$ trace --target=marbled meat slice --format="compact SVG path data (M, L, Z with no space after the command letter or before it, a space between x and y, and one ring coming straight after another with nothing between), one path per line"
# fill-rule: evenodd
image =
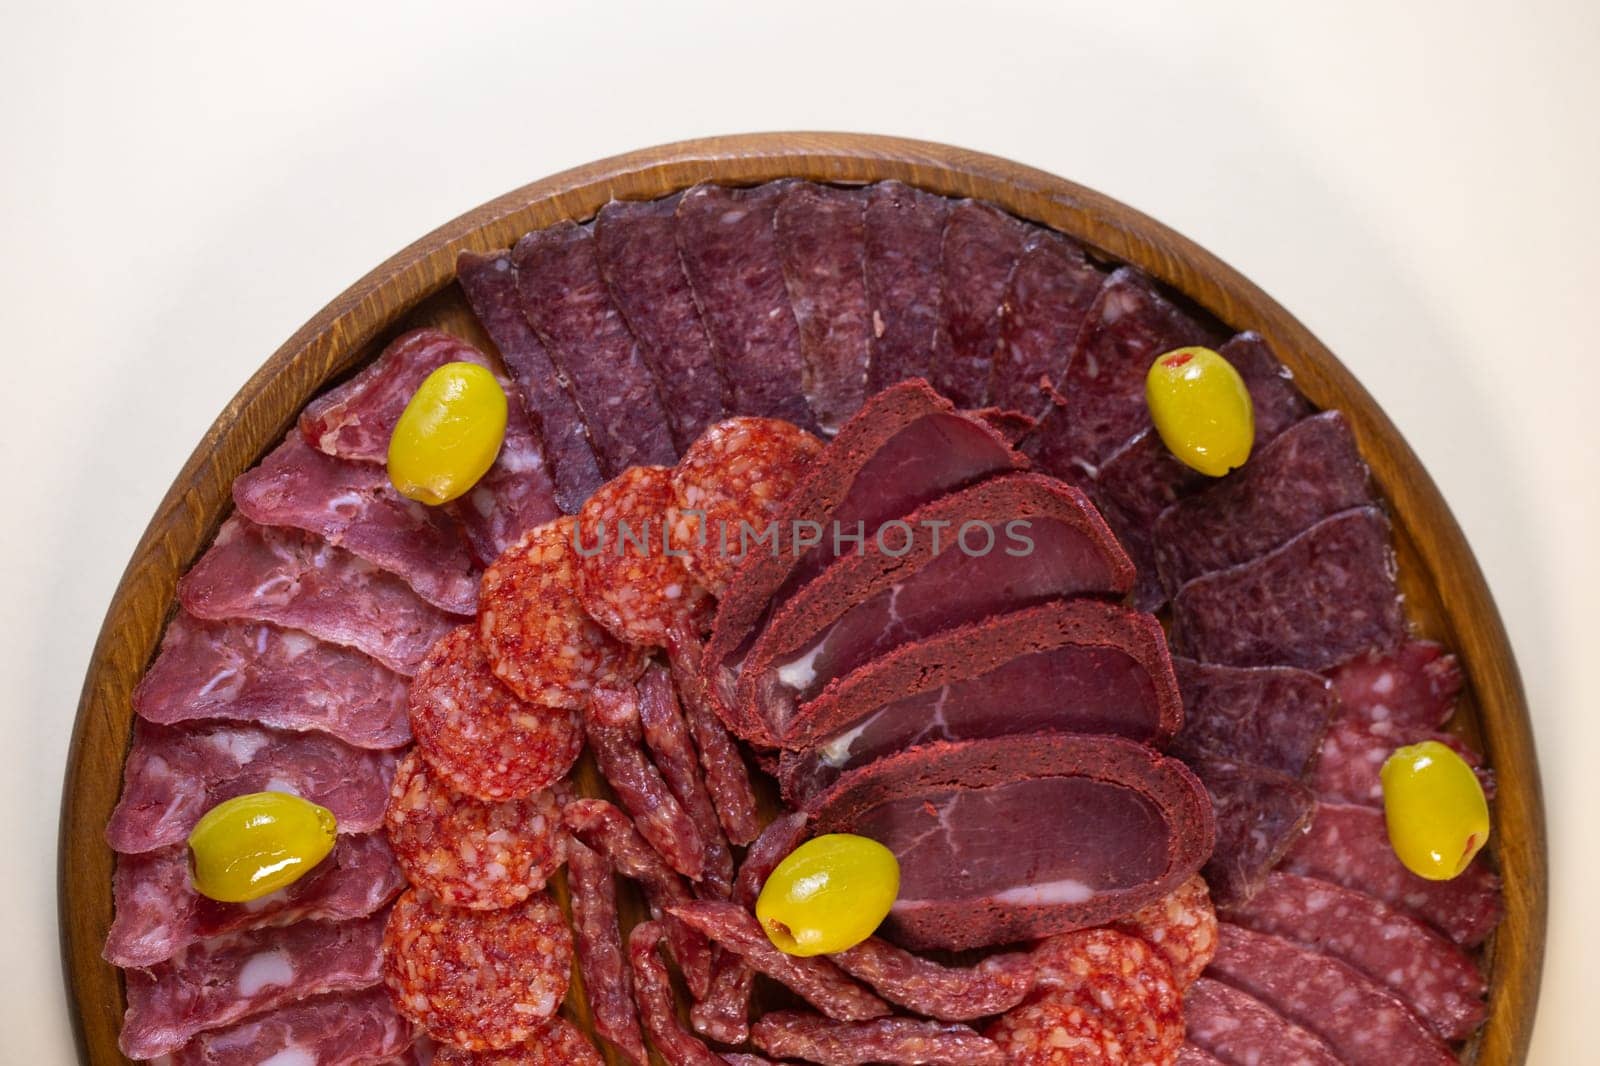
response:
M1050 392L1065 376L1079 332L1104 279L1077 243L1050 230L1031 229L1012 275L992 371L988 402L1038 418L1045 416L1052 402Z
M454 624L453 617L420 599L404 580L314 536L295 530L260 526L237 513L225 521L210 548L178 583L178 599L184 608L201 619L267 622L301 630L331 643L357 648L399 673L411 676L428 648Z
M804 391L805 369L798 327L783 276L774 221L777 204L788 182L772 182L744 190L704 184L685 191L676 210L677 237L681 261L729 388L729 404L733 414L780 418L809 429L817 425Z
M1095 1009L1068 997L1046 996L1033 998L999 1018L987 1028L985 1035L1000 1047L1009 1066L1121 1066L1129 1061L1112 1022Z
M961 948L1014 942L1093 925L1124 916L1171 893L1200 868L1213 847L1212 813L1204 788L1182 764L1134 742L1112 737L1036 735L1021 737L927 745L882 760L847 775L814 802L816 832L851 832L875 838L896 853L901 871L900 891L882 934L907 948ZM1072 819L1055 816L1062 809L1074 811Z
M868 382L868 396L908 379L929 377L935 360L940 358L950 343L943 322L941 242L951 200L892 180L869 186L865 216L865 274L871 321L871 347Z
M506 1049L473 1051L447 1045L437 1048L431 1066L604 1066L604 1061L594 1046L578 1027L558 1014L542 1023L527 1041Z
M250 904L226 904L198 895L191 884L188 850L179 846L140 855L118 857L113 883L115 914L104 951L105 959L122 968L150 967L172 957L186 947L204 939L236 931L286 925L305 920L339 921L363 917L379 910L406 884L383 834L341 835L332 853L305 876L286 888Z
M1187 988L1208 965L1217 948L1218 922L1208 886L1203 876L1196 874L1167 896L1144 907L1116 923L1116 928L1141 938L1153 946L1169 963L1180 988Z
M670 674L666 667L656 664L647 669L638 686L638 713L644 741L661 776L698 832L704 845L704 859L701 890L726 899L732 891L734 872L734 858L703 777L694 742L679 705Z
M723 1059L711 1050L696 1036L683 1028L678 1019L670 976L659 953L660 944L668 935L668 929L659 921L640 922L630 932L628 946L632 975L642 1021L652 1044L665 1061L674 1066L725 1066Z
M871 325L865 277L865 192L799 181L784 188L774 215L777 252L799 332L805 397L823 432L833 434L863 403L866 391Z
M1383 723L1400 730L1427 731L1441 728L1452 714L1463 684L1460 662L1437 643L1411 639L1390 652L1369 654L1348 661L1328 673L1342 707L1367 722Z
M680 196L642 202L612 201L601 209L594 224L595 247L601 271L612 299L623 316L655 378L675 446L682 455L704 429L726 417L726 385L679 256L675 215Z
M228 1027L202 1034L172 1055L165 1066L246 1066L315 1064L319 1066L372 1066L397 1060L413 1046L414 1029L395 1009L382 987L357 992L315 996Z
M1390 649L1405 635L1405 622L1395 581L1396 568L1388 521L1376 507L1359 507L1327 517L1273 551L1254 560L1195 579L1184 586L1173 600L1173 649L1202 661L1241 666L1287 665L1320 671L1366 651Z
M1208 791L1216 823L1216 845L1203 871L1219 906L1244 903L1260 889L1269 874L1299 838L1314 813L1315 801L1309 789L1296 779L1262 767L1200 759L1191 764Z
M1476 947L1492 932L1504 912L1499 879L1483 853L1461 875L1450 881L1429 881L1410 872L1398 861L1389 842L1383 811L1365 806L1318 802L1310 827L1284 858L1282 870L1331 882L1368 894L1429 924L1463 947Z
M942 308L949 347L936 353L931 380L937 390L961 407L976 408L988 405L991 373L999 346L1010 282L1031 227L991 205L975 200L961 200L950 207L941 242Z
M132 701L136 714L148 721L168 726L201 719L255 723L284 731L322 731L357 747L378 749L400 747L411 739L406 713L406 679L354 649L320 641L305 633L262 623L202 620L180 608L168 625L158 655L134 691Z
M1152 945L1136 935L1102 927L1074 931L1050 937L1033 948L1032 956L1037 967L1037 986L1042 996L1071 1000L1099 1012L1116 1035L1127 1061L1141 1066L1171 1062L1184 1038L1183 991L1165 957Z
M1210 1054L1220 1057L1229 1063L1252 1063L1258 1066L1340 1066L1341 1061L1323 1039L1290 1021L1252 996L1218 980L1203 976L1188 990L1184 1005L1187 1024L1187 1039Z
M1389 1066L1401 1062L1414 1066L1458 1062L1453 1053L1386 989L1371 982L1344 963L1273 936L1252 932L1223 922L1219 949L1209 972L1254 997L1288 1019L1322 1038L1345 1066Z
M774 1011L763 1016L752 1027L752 1042L767 1054L784 1059L798 1059L827 1066L854 1066L859 1063L916 1063L934 1066L1004 1066L1011 1061L997 1044L965 1025L906 1017L889 1017L869 1021L841 1022L801 1011Z
M235 934L197 944L150 969L129 969L124 976L127 1006L119 1041L123 1053L136 1060L152 1059L176 1051L200 1032L219 1028L313 995L359 991L380 984L379 958L385 915L379 914L347 922L312 922Z
M946 966L906 951L878 937L870 937L853 948L829 956L836 965L886 999L917 1014L946 1021L967 1021L999 1014L1016 1007L1034 989L1038 963L1029 953L1015 952L994 954L971 966Z
M396 754L390 750L356 749L328 735L316 733L281 733L248 723L200 722L168 727L136 719L132 743L124 767L123 793L107 824L106 839L114 850L125 854L150 852L185 841L199 819L216 804L242 795L269 790L294 794L333 811L341 833L364 834L380 827L387 789L395 773Z
M648 1061L635 1004L632 982L621 939L614 872L607 859L575 839L567 843L567 871L577 963L596 1033L635 1066L646 1066Z
M1329 723L1339 704L1330 682L1316 673L1291 667L1232 667L1201 663L1176 655L1172 661L1183 702L1183 725L1169 751L1190 762L1202 758L1257 765L1299 779L1316 759Z

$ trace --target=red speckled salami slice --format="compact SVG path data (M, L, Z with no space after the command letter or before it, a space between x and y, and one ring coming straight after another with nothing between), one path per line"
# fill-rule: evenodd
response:
M1338 702L1328 681L1315 673L1290 667L1232 667L1198 663L1176 655L1172 660L1184 705L1184 725L1171 747L1171 753L1191 762L1201 758L1258 765L1299 779L1314 761Z
M384 796L395 771L395 753L353 748L332 737L314 733L280 733L251 724L203 722L168 728L136 719L131 747L125 764L122 796L107 825L106 839L114 850L124 853L150 852L185 841L199 819L216 804L238 796L268 790L291 793L330 809L338 820L340 833L367 833L381 825Z
M935 1066L1003 1066L1010 1061L1001 1049L992 1041L964 1025L901 1017L844 1023L801 1012L781 1011L765 1015L752 1026L752 1041L766 1053L781 1058L794 1058L827 1066L853 1066L863 1062L931 1064Z
M415 1038L412 1026L394 1010L384 989L374 988L357 993L331 994L307 999L225 1028L203 1033L172 1055L169 1066L259 1066L264 1063L315 1063L319 1066L362 1066L390 1062L407 1053Z
M1007 291L1030 227L989 204L964 199L954 204L949 211L941 241L942 301L945 330L949 339L949 348L936 353L931 380L937 390L961 407L980 408L989 402L990 375L999 345Z
M1287 665L1316 670L1332 666L1365 651L1393 647L1406 633L1395 580L1395 562L1388 521L1377 508L1361 507L1326 518L1273 551L1250 562L1208 574L1185 585L1173 599L1173 648L1202 661L1244 666Z
M566 220L522 236L511 253L524 312L578 405L604 472L612 476L640 463L671 463L676 457L656 383L632 335L606 290L589 230Z
M404 679L358 651L320 641L304 633L262 623L204 621L180 609L169 623L158 655L132 695L133 708L144 720L168 726L201 719L254 723L285 731L319 731L360 748L397 748L410 740Z
M1143 908L1115 924L1119 930L1140 937L1154 947L1167 960L1181 989L1190 986L1214 957L1218 940L1218 921L1206 881L1196 874L1166 897Z
M675 216L680 196L645 202L611 202L601 209L594 225L595 250L610 296L626 321L655 377L675 446L681 455L704 429L724 417L726 387L679 256Z
M1002 1013L1018 1005L1033 988L1038 967L1034 958L1026 953L995 954L970 967L951 967L911 954L879 938L871 937L854 947L828 957L844 971L869 986L886 999L917 1014L947 1021L966 1021Z
M478 619L480 638L496 677L526 702L569 708L579 707L597 688L631 682L643 669L644 659L639 650L619 644L587 616L574 591L578 558L573 545L575 518L563 518L532 530L485 572Z
M654 665L647 669L638 686L639 719L644 740L652 755L652 760L674 796L699 833L705 848L701 889L725 899L731 894L734 873L732 853L701 775L695 748L677 701L670 675L665 667Z
M1418 1066L1434 1063L1456 1063L1456 1058L1436 1036L1425 1028L1397 998L1343 963L1282 940L1223 923L1219 950L1211 968L1215 975L1266 1004L1291 1021L1322 1037L1346 1066L1394 1066L1395 1062Z
M1046 996L1069 999L1099 1012L1116 1034L1127 1063L1154 1066L1171 1062L1184 1038L1183 994L1164 956L1142 938L1107 928L1084 929L1047 939L1034 949L1038 986Z
M1263 889L1245 906L1228 911L1227 921L1257 932L1274 935L1345 962L1377 984L1387 986L1445 1041L1463 1040L1483 1022L1486 1014L1486 981L1468 954L1419 922L1362 893L1318 880L1280 872L1271 875Z
M1204 874L1219 905L1243 903L1258 891L1271 871L1300 837L1312 816L1316 802L1309 790L1296 779L1259 767L1203 759L1193 764L1211 799L1217 827L1215 848L1205 867Z
M545 1021L527 1041L502 1050L471 1051L447 1045L439 1048L432 1059L433 1066L604 1066L604 1061L594 1046L577 1027L559 1015Z
M868 187L865 217L865 273L871 325L868 396L910 378L929 378L934 359L949 347L943 319L941 243L951 202L946 198L890 180Z
M1097 1010L1068 999L1045 997L1030 1001L1001 1017L988 1028L985 1035L999 1046L1009 1066L1117 1066L1127 1061L1117 1033Z
M1433 926L1459 945L1470 948L1482 942L1497 925L1503 913L1499 878L1481 853L1463 874L1450 881L1428 881L1408 871L1397 859L1389 843L1382 811L1370 807L1318 802L1310 827L1285 857L1282 868L1288 872L1332 882L1368 894Z
M383 942L383 978L399 1011L435 1039L471 1050L504 1048L527 1040L544 1020L553 1015L566 992L572 961L572 939L559 907L542 893L511 909L476 911L447 907L413 888L401 896L390 915Z
M774 214L777 251L798 329L803 366L803 385L807 401L823 431L832 434L860 408L865 397L871 326L865 278L865 192L797 181L784 187Z
M772 182L749 189L730 189L713 185L697 185L684 193L676 212L678 244L682 263L729 388L732 413L783 419L809 429L816 425L804 393L805 369L798 328L783 276L774 221L776 206L788 182Z
M993 364L989 401L1001 407L1022 412L1034 418L1044 417L1052 403L1048 391L1063 379L1079 332L1105 278L1075 242L1051 231L1031 228L1016 264L1005 300L1007 311L1001 324L999 343Z
M1433 642L1410 640L1388 654L1368 654L1349 661L1329 673L1342 708L1368 722L1386 724L1398 730L1428 731L1438 729L1449 719L1463 683L1459 661Z
M1185 997L1185 1011L1189 1041L1230 1062L1249 1062L1267 1066L1339 1066L1340 1060L1321 1038L1289 1021L1255 998L1224 983L1207 977L1196 982Z
M577 840L568 841L567 873L578 966L596 1033L635 1066L645 1066L647 1059L635 1006L632 983L622 945L614 873L606 859Z
M697 669L703 655L699 641L686 627L672 633L669 651L671 670L681 698L686 721L693 735L705 774L705 783L723 828L732 843L743 845L752 842L761 831L756 799L742 754L711 706L704 680Z
M694 1035L683 1028L678 1020L669 975L658 953L659 945L668 933L661 922L652 921L637 924L629 935L629 953L635 990L644 1026L656 1051L672 1066L723 1066L723 1060Z

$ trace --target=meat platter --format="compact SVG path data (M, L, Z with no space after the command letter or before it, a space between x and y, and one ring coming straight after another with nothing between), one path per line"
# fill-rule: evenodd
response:
M1085 188L1002 160L916 141L794 133L691 142L607 160L517 190L424 237L334 301L275 355L221 415L163 502L114 598L86 682L67 773L61 847L62 946L84 1061L251 1061L225 1049L261 1039L285 1062L416 1061L413 1026L446 1044L499 1048L531 1037L519 1015L566 1015L532 1036L550 1061L589 1061L642 1059L606 990L584 989L608 906L650 1042L666 1060L1025 1061L1039 1032L1101 1047L1052 1061L1245 1061L1255 1042L1305 1047L1300 1061L1524 1061L1544 935L1544 840L1537 771L1516 667L1479 570L1437 491L1383 413L1321 344L1250 282L1172 231ZM690 567L716 597L715 621L656 623L639 589L682 590L656 573L606 571L558 550L573 522L684 504L700 456L769 430L795 469L783 517L913 518L904 549L721 572L709 559ZM366 481L384 446L351 410L382 391L393 367L448 363L499 378L513 398L496 464L455 508L397 508L382 522L283 514L308 479L341 498L398 499ZM1453 881L1411 881L1382 836L1385 797L1368 756L1396 678L1427 678L1448 710L1415 729L1478 766L1494 823L1488 849ZM860 831L899 856L899 895L878 935L818 960L775 949L748 909L767 868L809 833ZM259 787L296 793L336 813L341 835L312 872L255 908L193 897L181 845L208 806ZM1215 347L1244 380L1257 434L1254 461L1211 489L1174 462L1115 366L1146 334L1152 356L1184 344ZM824 235L850 231L879 201L907 243L922 201L937 215L948 296L927 344L902 345L928 308L840 284ZM322 697L361 659L360 697L301 733L323 702L182 692L185 656L221 648L273 682L315 675ZM489 781L439 739L465 705L549 710ZM1044 549L1026 565L968 561L960 581L917 529L1001 525L1025 514ZM663 216L676 233L703 360L668 335L685 326L659 276L600 274ZM439 965L494 942L524 998L491 1007L435 986ZM1216 899L1224 921L1193 974L1178 942L1140 916L1190 908L1194 884ZM185 971L229 973L241 1003L187 999L188 1030L151 1006ZM477 872L439 858L437 833L482 833L486 818L512 857ZM723 725L746 744L760 809L730 814L711 748L740 757ZM1114 959L1124 972L1164 975L1073 1007L1073 974ZM720 980L759 971L753 1025L708 1016ZM1406 985L1352 933L1377 921L1406 934ZM987 809L1089 811L1016 836L1005 820L960 828ZM977 696L995 685L1045 718L997 730ZM900 458L868 506L842 492L898 446ZM677 1027L665 958L696 1002L692 1031ZM936 688L943 741L904 733ZM1239 717L1244 681L1271 692L1272 721ZM1026 877L983 846L994 836L1034 856ZM1345 994L1368 1024L1328 1021L1319 1005ZM241 591L229 574L265 564L278 582ZM377 1049L323 1058L307 1034ZM536 961L568 957L576 921L579 979ZM493 295L510 267L524 319ZM722 415L762 416L717 436L703 430ZM271 990L300 980L327 994L302 1001ZM1067 347L1077 354L1057 370L1025 359ZM1283 495L1273 477L1286 469L1315 492ZM575 586L592 621L561 622ZM1131 1016L1157 1032L1140 1036L1104 1021ZM968 949L1037 944L978 962ZM561 671L525 668L555 647ZM1378 725L1338 708L1381 707ZM395 749L414 730L425 759ZM462 787L484 801L444 805ZM1053 698L1026 703L1039 677Z

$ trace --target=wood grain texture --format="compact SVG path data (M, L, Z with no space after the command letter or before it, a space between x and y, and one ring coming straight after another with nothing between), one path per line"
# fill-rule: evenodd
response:
M1541 789L1523 690L1505 632L1478 565L1438 489L1391 422L1325 346L1259 288L1193 242L1122 204L1045 172L979 153L917 141L849 134L783 133L714 138L649 149L576 168L510 192L439 228L389 259L319 312L267 361L220 414L177 477L136 549L108 610L85 680L66 771L60 830L60 918L63 960L82 1061L99 1066L126 1062L115 1045L124 1005L119 975L100 955L111 916L112 857L102 833L117 798L131 723L130 692L152 657L173 606L176 580L201 553L230 507L230 482L275 445L309 398L369 359L399 329L434 323L487 344L452 283L458 252L506 247L525 231L564 219L586 220L611 199L652 199L703 181L748 185L786 176L846 184L893 178L942 194L980 198L1075 237L1111 258L1136 264L1235 329L1256 329L1270 341L1313 403L1344 410L1392 512L1409 615L1420 632L1448 644L1461 656L1469 684L1454 728L1483 747L1499 778L1492 849L1505 880L1507 919L1486 948L1492 995L1488 1022L1464 1060L1494 1066L1524 1063L1536 1005L1545 931L1546 861ZM567 1006L580 1019L585 1009L579 993Z

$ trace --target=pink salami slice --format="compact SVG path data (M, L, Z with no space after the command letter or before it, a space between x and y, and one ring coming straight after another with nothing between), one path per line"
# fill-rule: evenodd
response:
M1189 990L1184 1003L1188 1039L1208 1054L1220 1057L1228 1062L1251 1062L1266 1066L1339 1066L1340 1060L1321 1038L1293 1023L1250 995L1218 980L1203 976Z
M648 1056L643 1043L628 965L623 950L613 869L605 858L579 841L569 841L567 872L578 966L596 1033L635 1066L646 1066Z
M1495 784L1493 772L1482 766L1482 758L1458 737L1439 732L1399 729L1387 722L1369 722L1342 710L1330 726L1317 761L1307 781L1319 798L1331 801L1382 807L1383 792L1380 774L1384 762L1400 747L1425 741L1441 743L1455 751L1476 771L1487 796L1493 799Z
M936 354L931 381L937 390L961 407L978 408L988 404L991 372L1000 341L1005 299L1029 229L1024 223L985 203L964 199L950 207L941 242L943 316L950 347Z
M702 776L695 746L679 706L670 675L665 667L655 665L647 669L638 686L639 717L644 740L652 755L652 760L682 809L694 824L704 844L702 890L726 899L733 888L734 865L732 853Z
M1371 723L1385 723L1397 729L1426 731L1440 728L1450 717L1463 683L1459 661L1436 643L1411 640L1391 652L1371 654L1352 659L1329 673L1341 705L1349 712Z
M1318 755L1326 729L1339 703L1328 681L1317 674L1289 667L1232 667L1198 663L1184 657L1174 657L1173 663L1184 704L1184 724L1172 746L1172 753L1188 761L1205 758L1255 765L1296 778L1304 774Z
M170 1066L255 1066L269 1062L315 1063L319 1066L363 1066L402 1060L414 1043L414 1029L395 1009L381 987L356 993L334 994L310 998L225 1028L203 1033L171 1056Z
M1027 953L1005 953L992 955L969 967L946 966L913 954L876 937L870 937L857 946L829 956L836 965L890 1001L917 1014L946 1021L967 1021L1002 1013L1018 1006L1033 988L1037 974L1037 962Z
M1104 278L1074 241L1046 229L1030 230L1010 280L992 373L989 401L1003 409L1017 410L1034 418L1044 417L1051 405L1050 390L1063 380L1080 330Z
M951 202L946 198L890 180L868 187L865 217L865 276L872 328L868 396L908 379L929 377L934 360L950 345L943 321L941 242Z
M670 976L659 954L659 946L668 934L662 923L651 921L637 924L629 935L629 954L633 979L642 1021L652 1044L665 1060L675 1066L724 1066L722 1058L708 1048L698 1037L684 1029L678 1020Z
M760 1049L778 1058L794 1058L827 1066L850 1066L866 1062L935 1064L939 1066L1004 1066L1011 1061L997 1044L964 1025L901 1017L846 1023L802 1012L780 1011L765 1015L752 1026L752 1040Z
M487 566L531 529L562 514L556 499L556 492L541 439L516 396L511 382L500 379L509 399L507 426L501 449L493 466L466 494L447 505L463 530L478 562Z
M1217 902L1224 905L1246 901L1259 890L1268 875L1298 839L1312 816L1316 801L1308 789L1295 779L1261 767L1204 760L1192 764L1210 796L1217 827L1215 847L1203 870Z

